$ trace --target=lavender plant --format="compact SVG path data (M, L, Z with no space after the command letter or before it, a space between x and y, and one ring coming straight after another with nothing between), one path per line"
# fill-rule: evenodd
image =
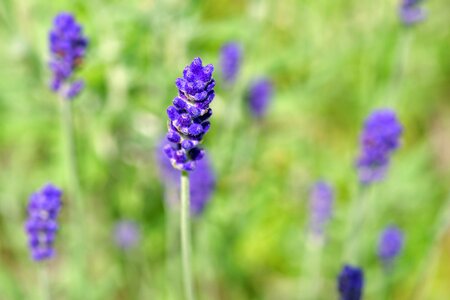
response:
M43 262L49 260L55 256L54 243L58 229L58 225L57 220L62 203L61 201L62 191L51 183L45 185L39 190L30 196L28 206L28 218L25 224L25 229L28 236L28 244L31 254L31 258L35 261ZM39 277L42 290L42 298L47 300L51 299L51 295L48 274L48 264L42 264L39 269L40 273Z
M195 58L190 65L185 68L183 72L183 77L176 80L176 85L179 91L178 96L174 98L172 106L167 109L167 113L169 120L167 139L169 143L165 146L164 151L171 161L173 167L182 171L191 171L195 169L196 165L196 161L200 160L204 155L204 151L199 146L204 136L208 131L210 127L210 123L208 120L212 114L212 110L209 106L215 95L214 89L215 85L215 81L212 77L212 73L215 68L210 64L203 67L201 58Z
M88 39L84 36L82 26L78 23L73 15L66 12L61 12L53 19L53 26L49 33L49 49L51 57L49 64L50 69L52 72L51 89L64 99L70 100L77 96L81 92L84 87L84 81L79 79L75 79L75 73L81 66L84 60L88 43ZM75 149L73 133L71 107L69 101L63 101L62 106L62 121L65 132L68 167L71 190L73 198L77 198L79 191L79 182L77 170ZM80 205L80 199L76 205Z
M83 34L83 28L76 21L73 15L69 13L63 12L54 17L53 26L49 33L49 48L51 56L49 67L53 74L50 86L53 91L59 93L64 99L72 99L78 95L84 87L84 82L81 80L76 80L74 74L82 65L85 55L88 42L87 38Z
M364 123L364 128L360 138L361 151L357 160L357 166L359 175L359 179L362 184L370 184L382 180L386 174L389 166L391 154L399 147L399 140L403 131L402 126L398 120L395 112L389 109L379 109L371 113Z
M389 226L381 233L378 245L378 256L385 266L390 266L394 260L400 253L403 247L404 238L402 231L398 228L394 226Z
M424 20L426 16L426 14L425 10L421 7L420 6L421 0L401 0L401 2L399 6L399 15L401 22L407 26L410 26L415 24Z
M32 194L29 199L28 208L28 219L25 224L25 228L28 235L29 249L30 249L32 260L39 261L51 259L55 254L54 243L58 229L57 217L58 217L61 207L61 201L62 191L51 183L45 185L38 191Z
M245 94L247 110L253 118L254 122L250 125L250 132L245 141L244 149L236 145L237 139L239 129L243 126L249 126L248 124L240 124L236 121L235 123L232 118L239 114L231 112L230 120L226 121L230 129L224 135L223 141L220 148L225 149L230 148L234 150L230 151L226 151L222 156L225 158L221 161L220 171L226 174L230 172L229 168L241 167L245 162L246 159L252 157L252 153L257 147L260 123L265 117L273 95L273 86L271 81L266 78L260 78L252 81ZM245 152L245 156L235 152ZM235 106L230 106L230 112L234 107ZM246 116L244 120L249 120Z
M167 109L167 114L169 118L168 131L167 137L168 143L164 148L164 152L170 160L173 167L181 171L181 212L180 216L181 236L181 247L184 285L186 297L188 300L194 299L190 260L190 225L189 221L190 201L190 187L188 171L192 171L197 167L197 162L203 158L204 154L204 150L198 146L211 126L208 120L212 114L212 110L209 106L215 95L214 89L215 85L215 81L212 77L214 67L210 64L203 66L201 58L195 58L190 65L185 68L183 72L183 77L176 80L176 85L179 91L178 95L173 101L173 105Z
M242 57L242 49L241 45L235 42L229 42L224 45L221 49L220 58L220 62L222 77L226 83L230 85L234 83L236 79L240 69Z
M363 199L366 194L366 187L374 183L382 180L386 175L389 166L392 153L400 146L400 139L403 129L397 118L395 112L389 109L379 109L372 112L365 121L363 130L360 137L360 153L356 162L359 180L361 184L359 191L360 193L354 200L351 210L352 214L350 218L352 221L348 223L349 227L346 255L346 259L358 259L359 233L361 230L366 213L367 199Z
M247 97L250 111L253 116L258 119L262 118L266 115L269 104L270 104L273 93L273 86L270 80L266 78L261 78L252 82L249 88Z
M326 224L330 218L332 213L332 207L334 199L334 193L332 188L327 182L323 181L317 181L314 185L310 193L310 229L313 234L318 235L322 235L324 231Z
M324 244L325 236L324 234L326 225L331 217L334 198L334 191L330 184L324 181L317 181L311 188L309 196L309 224L308 233L306 236L305 248L303 257L304 271L300 281L301 285L301 291L302 297L313 299L317 299L321 290L322 281L321 278L321 266L322 262L321 257Z
M78 269L77 275L79 276L77 282L83 287L87 284L85 276L86 260L85 242L87 233L84 229L84 222L81 221L84 217L83 199L80 195L79 178L78 174L74 134L72 116L72 101L70 101L80 94L84 87L84 82L76 78L75 74L83 64L88 44L88 40L84 35L82 26L78 23L73 15L66 12L61 12L53 19L53 26L50 30L48 39L49 43L50 58L49 67L52 73L52 77L50 85L51 89L62 99L61 104L61 118L65 143L65 158L67 162L66 169L68 173L69 185L68 194L69 192L71 202L73 202L74 212L72 216L72 225L73 235L77 240L76 245L73 249L74 267ZM74 286L73 293L88 298L85 290L84 293L80 287Z
M341 300L357 300L362 299L363 290L364 284L364 275L362 269L349 265L345 265L342 269L338 277L338 289Z
M49 45L50 57L49 67L52 72L51 89L64 99L70 100L77 96L81 92L84 87L84 81L79 79L75 79L75 73L81 66L85 58L88 41L84 35L82 26L78 24L75 18L71 13L63 12L57 15L53 21L53 26L50 30L49 35ZM65 133L69 176L74 199L79 192L79 181L76 166L76 158L73 133L71 107L69 101L63 101L62 106L62 120Z

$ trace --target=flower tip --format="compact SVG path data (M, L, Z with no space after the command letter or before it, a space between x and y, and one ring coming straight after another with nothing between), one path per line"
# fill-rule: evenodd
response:
M211 64L209 64L204 67L204 72L207 74L212 74L214 70L214 66Z
M202 65L202 61L200 57L195 57L197 58L194 58L191 64L192 66L196 66L201 67Z

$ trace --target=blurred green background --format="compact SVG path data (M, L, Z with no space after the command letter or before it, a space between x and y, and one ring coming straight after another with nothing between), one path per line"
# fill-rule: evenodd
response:
M48 90L49 79L47 34L54 16L61 11L73 12L90 41L87 57L79 76L85 79L87 88L73 103L74 122L82 192L85 208L83 220L71 220L72 198L65 194L56 247L58 254L49 266L53 299L182 299L177 243L170 242L169 224L177 221L177 211L165 210L164 192L155 161L155 149L166 129L166 109L177 92L174 83L184 67L196 56L216 65L217 95L213 103L212 129L205 139L205 147L211 155L218 179L217 188L203 215L193 220L193 262L198 299L308 299L304 291L308 284L306 245L309 188L318 179L328 180L336 190L336 202L322 254L320 299L338 299L335 279L341 268L349 208L358 186L354 165L363 120L375 107L395 108L405 129L401 147L395 154L386 180L374 186L367 203L370 226L366 226L364 236L365 299L383 299L383 274L376 253L379 232L388 224L397 224L405 233L405 246L392 274L392 293L385 299L449 299L450 295L450 183L450 7L445 0L424 1L428 14L426 21L406 29L397 18L398 1L330 0L237 1L129 0L89 1L0 0L0 299L40 299L39 264L30 260L23 226L28 196L49 180L66 190L68 184L60 112L60 100ZM248 114L244 95L250 80L261 75L271 78L276 89L268 115L262 122L255 123ZM218 61L221 46L227 41L238 41L244 48L242 71L233 90L223 88ZM122 219L136 220L140 227L142 239L136 248L124 253L114 246L112 235L114 223ZM73 266L71 222L83 223L88 268L81 282ZM237 127L230 143L224 143L223 137L231 119ZM233 162L224 167L225 156Z

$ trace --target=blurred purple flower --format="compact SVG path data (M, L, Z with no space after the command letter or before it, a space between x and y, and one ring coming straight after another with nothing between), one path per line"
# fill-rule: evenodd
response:
M323 234L324 228L326 224L330 218L332 213L332 209L334 198L334 193L332 187L327 183L323 181L317 181L311 190L310 195L310 227L312 232L319 235Z
M256 118L262 118L265 116L273 94L273 86L270 80L266 78L261 78L251 83L248 93L247 97L249 102L249 106L251 114Z
M399 122L394 111L387 109L380 109L371 113L365 122L363 131L360 140L361 152L357 160L357 165L359 173L359 179L361 183L366 184L382 180L385 176L390 160L391 153L399 147L399 140L403 130L402 126Z
M52 90L56 92L61 92L65 99L72 99L78 95L82 89L84 85L81 80L73 81L73 73L82 65L88 43L87 39L83 34L83 29L76 21L73 15L64 12L59 14L54 18L53 27L49 33L49 48L51 56L49 67L53 73L53 77L50 85Z
M401 0L401 3L399 9L399 15L401 20L404 24L408 26L413 25L425 19L426 15L426 14L425 10L421 7L419 7L421 0Z
M204 159L198 161L196 169L189 173L190 183L190 204L191 214L195 215L199 215L203 212L206 205L209 201L215 189L216 181L215 175L208 155L205 153ZM168 158L164 155L163 144L156 149L156 157L160 175L166 190L172 190L179 194L181 172L173 168ZM169 205L173 205L179 201L179 197L174 197L174 199L168 199L171 193L166 193L166 198L165 200L169 202Z
M196 169L190 173L190 180L191 214L198 215L202 213L206 205L211 198L212 194L215 189L216 184L216 180L214 172L208 155L205 155L204 159L199 161Z
M118 247L124 250L128 250L136 246L140 240L140 231L138 226L136 222L128 220L123 220L116 223L114 231L114 241Z
M231 42L224 45L221 50L220 62L222 74L223 79L229 84L233 84L234 83L239 72L242 56L242 49L241 45L235 42Z
M212 77L214 67L210 64L203 66L201 58L195 58L191 64L184 69L183 74L183 78L176 79L176 85L179 91L179 95L173 99L173 105L168 107L167 112L169 119L169 125L167 137L168 143L163 150L169 158L173 167L182 171L191 171L195 169L197 163L204 155L204 150L199 147L199 144L211 126L208 120L212 114L212 110L209 106L215 95L214 89L215 81Z
M58 230L57 218L61 207L61 201L62 191L52 184L46 184L41 190L34 193L30 196L28 206L28 219L25 224L25 229L28 235L28 242L32 259L36 261L39 261L52 258L55 252L53 248L54 241Z
M338 289L340 296L340 300L357 300L362 299L363 288L364 284L364 277L363 272L360 268L351 266L349 265L345 265L342 270L338 277Z
M403 247L403 243L404 239L402 231L398 228L394 226L390 226L385 229L382 233L379 240L378 249L378 254L381 260L386 263L391 263L399 254Z

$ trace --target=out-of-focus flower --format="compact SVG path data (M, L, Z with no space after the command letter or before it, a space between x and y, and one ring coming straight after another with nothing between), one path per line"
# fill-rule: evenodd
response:
M54 242L58 228L57 219L61 206L61 201L62 191L52 184L47 184L40 190L32 194L29 199L28 208L28 218L25 224L25 229L28 235L28 241L32 259L38 261L49 259L53 257L55 253L53 248Z
M212 77L214 67L210 64L203 67L201 58L195 58L191 64L184 69L183 74L183 78L176 79L176 85L179 91L179 95L174 98L172 106L167 109L167 113L169 120L167 139L169 143L165 146L164 151L169 158L174 168L183 171L191 171L195 169L197 161L201 160L204 155L204 150L199 147L199 144L210 127L210 123L208 120L212 114L212 110L209 106L215 95L214 89L215 81Z
M323 181L317 181L311 190L310 195L310 227L312 232L319 235L323 233L325 226L331 216L334 197L333 189L329 184Z
M242 49L241 45L235 42L231 42L224 45L221 50L220 61L222 76L225 82L229 84L233 84L234 83L239 72L241 63L242 55Z
M363 272L360 268L351 266L349 265L345 265L342 270L338 277L338 289L340 296L340 300L358 300L362 298L363 289L364 283L364 277Z
M216 184L216 180L214 171L207 153L206 152L204 158L197 163L197 167L191 172L189 173L190 183L190 206L191 214L195 215L199 215L203 212L206 205L209 201L215 189ZM178 170L173 168L168 158L164 155L163 144L156 149L156 157L160 174L166 190L171 189L179 193L181 172ZM171 205L175 204L173 202L178 201L179 197L175 197L174 199L165 199ZM170 193L166 193L166 197L171 194Z
M191 214L198 215L202 213L206 205L211 198L212 194L215 189L216 184L216 180L215 175L209 158L206 154L205 157L200 161L199 161L196 169L190 173L190 180Z
M266 115L268 107L272 98L273 94L273 86L270 80L266 78L261 78L251 83L248 93L247 97L249 104L249 108L252 115L256 118L262 118Z
M366 184L382 180L384 178L388 168L392 152L399 147L399 140L403 130L402 126L399 122L394 111L387 109L379 109L370 114L368 118L366 119L360 141L361 152L357 160L357 164L359 175L359 179L361 183Z
M53 74L53 77L50 85L52 90L59 93L66 99L72 99L78 95L84 86L83 81L73 79L74 72L80 67L83 62L88 42L87 38L83 34L83 29L76 21L73 15L64 12L57 15L53 22L53 27L49 33L49 48L51 56L49 66Z
M140 240L140 231L138 225L133 221L127 220L123 220L116 223L114 230L114 240L117 246L124 250L128 250L136 246Z
M402 231L398 228L394 226L388 226L382 233L379 240L378 249L378 254L380 258L383 262L388 263L392 262L399 254L403 247L403 243L404 239Z
M425 10L421 7L419 5L421 1L422 0L401 0L400 6L399 9L399 15L401 20L404 24L408 26L413 25L425 19L426 15L426 14Z

